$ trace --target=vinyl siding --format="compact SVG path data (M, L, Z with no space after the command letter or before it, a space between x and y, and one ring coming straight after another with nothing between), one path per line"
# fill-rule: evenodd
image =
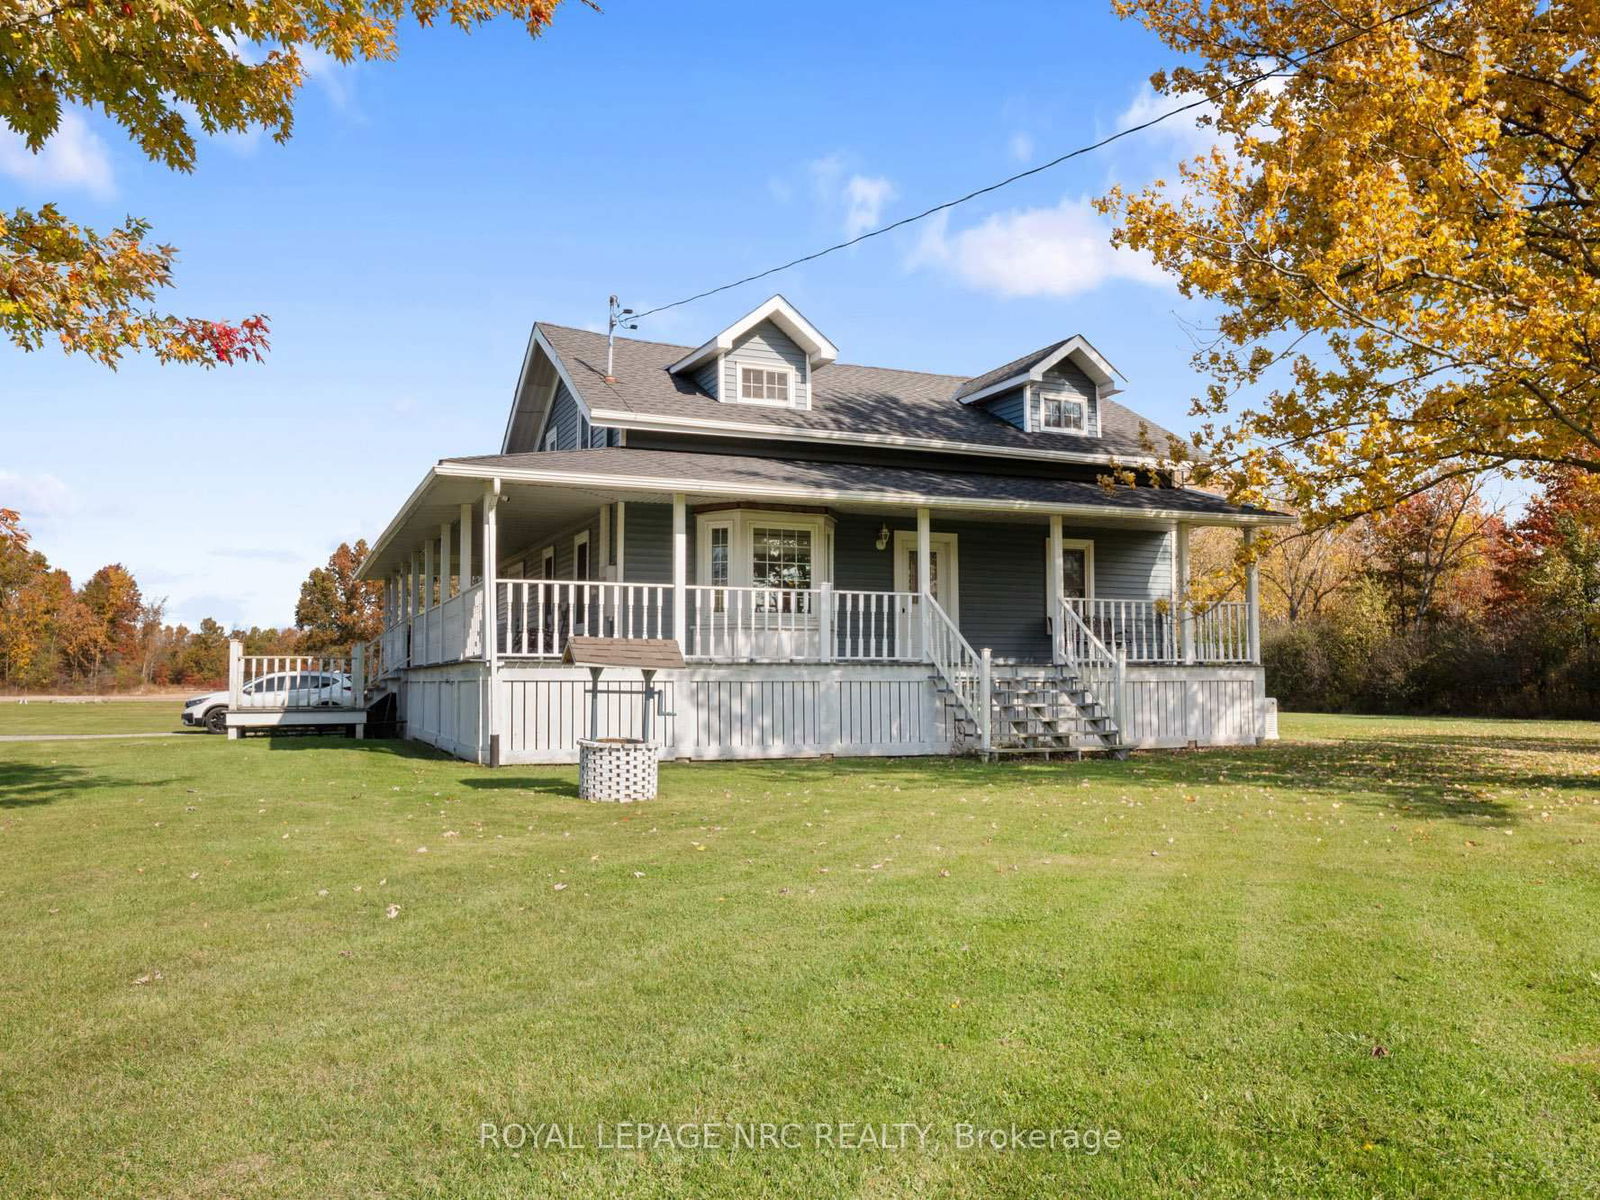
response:
M564 383L558 383L552 400L551 413L546 429L555 428L557 435L556 450L570 450L578 448L578 431L580 411L578 404ZM543 437L541 433L541 450Z
M721 364L721 360L718 356L694 371L692 377L697 385L714 398L721 398L718 383L718 369Z
M1027 389L1022 386L996 396L993 400L985 402L985 407L995 416L1020 429L1025 429L1025 408L1027 400Z
M672 579L672 510L670 505L627 502L625 507L623 579L628 582L647 583L670 583Z
M1095 562L1094 592L1097 597L1122 599L1157 599L1171 596L1171 536L1164 531L1124 530L1074 526L1064 526L1063 538L1093 540Z
M810 373L806 353L772 322L763 322L741 339L726 355L720 397L727 402L739 402L739 369L743 366L757 366L769 368L786 367L793 372L792 408L809 409Z

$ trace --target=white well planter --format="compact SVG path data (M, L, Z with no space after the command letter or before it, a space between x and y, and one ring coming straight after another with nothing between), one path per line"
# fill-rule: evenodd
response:
M634 739L579 739L579 798L596 801L625 802L653 799L657 794L658 764L658 746Z

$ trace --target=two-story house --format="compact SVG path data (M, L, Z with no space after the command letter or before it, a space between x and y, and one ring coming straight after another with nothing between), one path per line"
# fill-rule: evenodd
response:
M431 468L374 545L363 574L385 581L387 630L368 652L368 670L395 691L408 735L478 762L570 761L589 725L588 673L559 663L572 635L675 638L688 667L663 675L662 755L714 759L768 756L1050 752L1253 742L1267 732L1253 579L1245 601L1198 606L1185 602L1189 531L1224 525L1243 534L1291 519L1176 485L1160 464L1171 435L1118 402L1118 373L1084 337L1070 337L971 378L839 363L835 345L782 297L774 297L698 346L668 345L540 323L533 327L499 454L446 458ZM607 690L599 707L602 736L633 735L640 703ZM1115 466L1135 468L1139 485L1107 482Z

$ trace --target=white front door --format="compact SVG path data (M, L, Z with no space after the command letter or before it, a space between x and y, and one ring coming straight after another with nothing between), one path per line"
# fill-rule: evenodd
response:
M958 547L956 534L930 534L930 581L933 597L954 622L959 617ZM895 533L895 591L916 591L918 575L917 560L917 539L915 531L900 530Z

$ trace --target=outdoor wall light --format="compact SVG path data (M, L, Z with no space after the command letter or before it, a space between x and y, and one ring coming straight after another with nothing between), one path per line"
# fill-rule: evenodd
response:
M875 544L877 550L882 551L887 548L890 540L890 530L885 522L881 528L876 539Z

